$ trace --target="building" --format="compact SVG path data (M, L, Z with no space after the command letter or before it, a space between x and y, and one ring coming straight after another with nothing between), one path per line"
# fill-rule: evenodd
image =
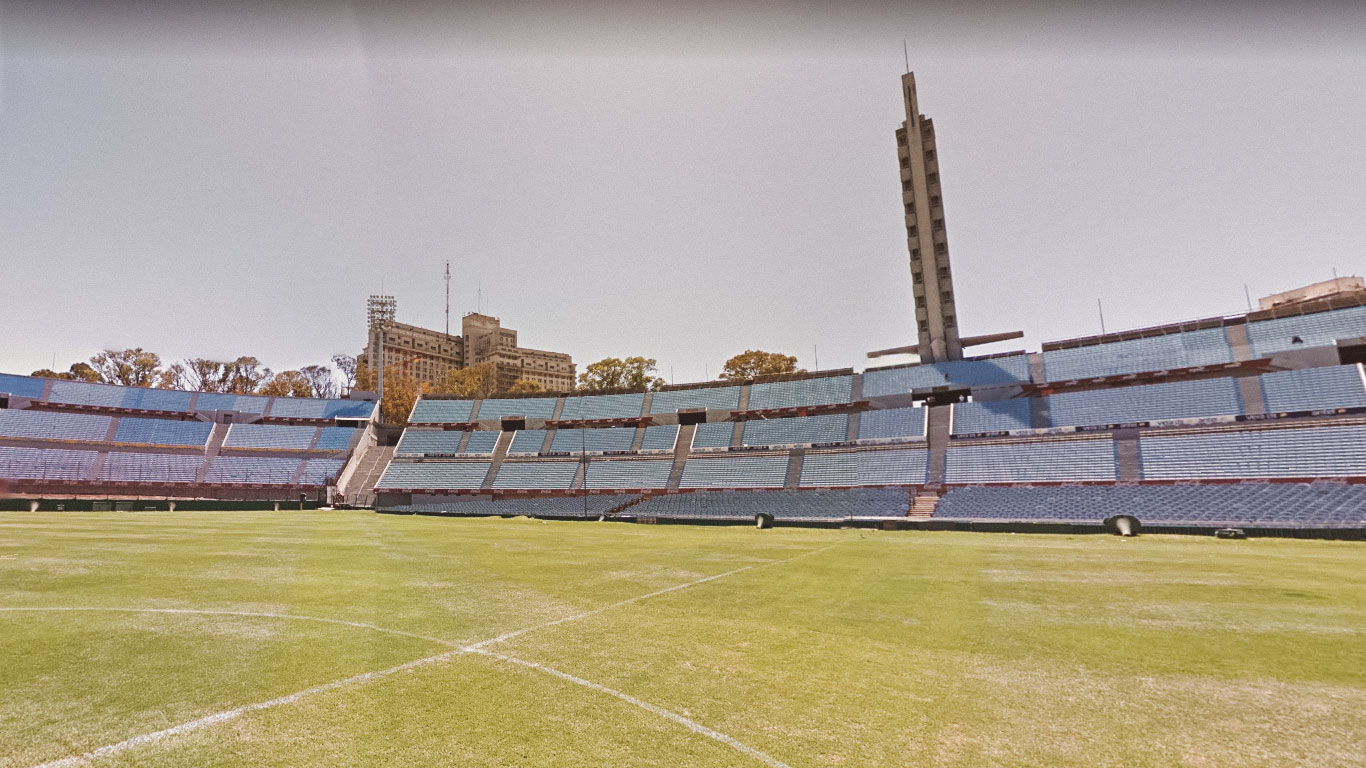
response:
M1354 276L1334 277L1333 279L1316 283L1289 291L1274 294L1259 299L1259 309L1267 310L1293 304L1299 304L1329 297L1366 293L1366 284L1361 277Z
M367 344L358 359L372 368L371 347L376 344L383 350L384 366L408 370L416 379L438 387L448 372L488 362L494 364L497 372L497 387L506 391L519 379L531 380L550 391L566 391L574 388L576 368L569 354L518 347L517 331L502 327L498 318L471 312L462 318L462 335L452 335L384 318L373 320Z
M901 171L902 191L918 333L918 350L922 362L941 362L963 358L956 314L933 121L919 113L914 74L909 71L901 78L906 119L896 133Z

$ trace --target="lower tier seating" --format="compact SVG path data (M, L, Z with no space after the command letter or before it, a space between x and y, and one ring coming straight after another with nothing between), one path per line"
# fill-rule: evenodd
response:
M1099 523L1119 513L1134 516L1143 524L1177 526L1307 528L1366 528L1366 486L1337 483L1239 483L1199 485L1146 485L1023 487L975 487L950 489L939 502L933 517L962 520Z
M1114 441L1107 437L1102 439L1073 440L980 445L966 444L951 444L947 450L945 482L952 484L1038 482L1113 481L1117 478Z
M1347 425L1199 433L1179 435L1144 435L1140 437L1139 448L1143 479L1231 479L1366 476L1366 425Z
M831 521L862 517L881 518L903 518L907 515L909 498L906 489L888 489L815 490L807 491L731 491L699 492L653 496L622 510L618 516L632 518L680 518L753 520L758 514L769 514L776 520L794 520Z

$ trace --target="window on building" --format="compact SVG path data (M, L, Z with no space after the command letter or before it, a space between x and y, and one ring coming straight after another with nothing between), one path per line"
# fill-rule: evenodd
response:
M910 179L903 179L903 191L912 191L912 183Z
M916 307L922 309L926 308L926 304L925 297L919 295L915 300Z
M926 320L919 320L918 325L920 332L928 332L928 324Z
M933 222L933 231L944 231L944 221L941 219L935 219Z
M945 291L941 293L941 303L946 304L951 304L953 301L953 296L951 292Z
M900 158L900 163L901 167L905 168L909 167L909 160L908 156L902 155Z
M947 280L949 277L949 272L947 267L939 267L937 273L940 280Z
M932 208L938 208L942 207L942 202L940 196L931 196L931 204Z
M925 152L925 157L927 161L934 161L936 157L934 150L930 149Z
M921 258L921 252L919 248L913 248L911 251L911 258L913 262L918 262Z
M897 142L899 146L905 146L907 141L906 133L904 129L898 129L896 132L896 136Z
M935 243L935 247L934 250L937 255L945 255L947 251L945 243L939 242L941 243Z
M923 273L917 270L913 272L913 283L917 285L923 284Z
M937 173L928 173L927 176L927 184L934 185L939 183L939 178Z
M915 215L915 208L913 203L905 203L905 211L907 215Z
M907 227L908 235L913 237L918 236L918 227L915 225L910 225Z
M951 315L946 315L944 319L944 323L946 328L951 328L955 327L955 318Z

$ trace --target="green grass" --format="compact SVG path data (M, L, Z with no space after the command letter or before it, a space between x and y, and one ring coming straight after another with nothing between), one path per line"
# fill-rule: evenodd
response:
M326 690L95 757L91 765L760 766L1067 766L1366 766L1366 546L1349 542L1162 537L1065 536L688 527L395 517L343 512L0 514L0 767L41 764L317 686L443 654L445 658ZM368 625L211 613L135 612L126 609L284 614ZM534 628L475 654L458 649L527 627ZM638 600L631 599L719 574L723 577Z

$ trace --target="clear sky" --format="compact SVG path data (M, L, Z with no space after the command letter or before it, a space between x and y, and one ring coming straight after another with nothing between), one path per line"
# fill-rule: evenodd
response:
M981 350L1000 351L1098 331L1097 298L1111 330L1240 311L1256 296L1366 268L1366 4L1143 4L691 3L306 3L279 10L275 4L0 2L0 372L68 365L105 347L143 346L169 358L255 355L278 371L362 348L365 295L382 290L398 297L400 321L441 327L443 262L452 261L452 326L479 301L532 347L571 352L580 365L609 355L657 357L662 375L679 382L714 377L727 356L754 347L796 354L806 367L866 366L865 351L915 341L895 142L905 38L926 114L935 119L961 325L965 334L1024 329L1027 339Z

